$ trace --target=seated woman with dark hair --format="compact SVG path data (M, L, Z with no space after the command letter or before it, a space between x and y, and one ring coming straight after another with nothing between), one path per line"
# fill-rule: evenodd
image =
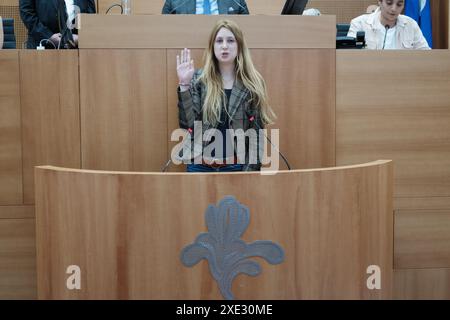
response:
M366 43L368 49L411 49L426 50L431 49L423 35L421 30L416 21L411 18L401 14L405 5L405 0L378 0L379 8L373 13L360 16L352 20L350 29L347 35L355 38L358 31L364 31Z

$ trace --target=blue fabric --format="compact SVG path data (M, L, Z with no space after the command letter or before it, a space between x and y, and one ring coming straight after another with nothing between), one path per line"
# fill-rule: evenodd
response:
M200 164L188 164L187 167L187 172L195 173L196 172L227 172L242 171L243 169L243 165L241 164L228 165L220 168L212 168L208 166Z
M432 37L432 28L431 9L429 0L409 0L405 2L405 15L406 15L414 19L418 24L421 29L424 36L427 41L431 49L433 44Z
M210 6L210 13L208 14L214 15L218 15L219 13L218 3L217 0L209 0ZM205 11L205 5L204 0L196 0L196 14L206 14Z
M204 14L206 15L210 15L211 13L211 5L210 0L203 0L203 4Z

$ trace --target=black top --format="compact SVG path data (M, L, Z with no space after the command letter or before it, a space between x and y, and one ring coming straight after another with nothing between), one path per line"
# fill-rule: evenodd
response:
M222 108L221 113L220 121L217 127L217 131L218 130L221 132L223 140L223 148L222 159L226 159L227 158L226 149L227 151L227 143L229 143L229 148L228 148L231 152L232 143L231 145L231 140L228 136L226 130L230 129L228 112L227 112L231 95L232 89L224 89L227 100L225 101L227 101L226 106L224 103ZM215 156L215 152L213 155Z

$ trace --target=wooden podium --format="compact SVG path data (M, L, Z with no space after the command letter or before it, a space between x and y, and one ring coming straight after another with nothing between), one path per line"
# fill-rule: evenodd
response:
M208 262L204 259L192 267L186 267L180 259L181 251L195 240L200 233L213 232L205 226L205 212L209 205L217 206L226 196L233 196L241 204L248 208L250 223L240 238L247 243L259 240L269 240L279 245L284 251L284 261L273 265L260 258L253 259L261 265L261 272L257 277L239 276L233 280L231 289L236 299L388 299L392 297L393 247L393 188L392 163L388 161L377 161L372 163L337 168L285 171L272 176L253 173L208 174L108 172L45 167L36 167L36 206L38 298L43 299L222 299L219 289L210 272ZM369 290L367 268L374 265L380 268L381 289ZM80 289L69 290L66 283L70 275L66 273L68 266L78 266L80 270Z

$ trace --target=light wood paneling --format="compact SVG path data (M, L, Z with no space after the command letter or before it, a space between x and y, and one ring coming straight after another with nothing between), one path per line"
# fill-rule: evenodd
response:
M145 0L134 0L132 4L132 14L152 14L156 15L161 14L163 6L165 1L163 0L155 0L151 1Z
M249 208L251 217L249 227L242 237L245 242L264 239L277 242L284 248L286 257L282 264L274 266L262 263L263 271L257 278L239 276L234 283L234 292L237 299L374 299L391 297L393 244L392 188L392 163L382 161L353 167L282 172L269 176L256 173L209 174L183 174L125 173L46 168L36 169L37 193L36 197L38 276L39 298L124 299L217 299L221 297L204 261L192 268L183 267L179 259L182 248L194 241L198 234L205 231L204 213L209 204L217 204L225 195L235 195L236 199ZM80 266L82 274L81 290L65 290L65 269L72 264ZM382 272L382 290L368 290L366 268L373 264L379 265Z
M359 163L375 159L393 159L395 166L395 195L402 197L450 197L450 119L450 55L450 50L435 50L431 52L407 52L347 51L337 51L336 133L336 157L337 165Z
M402 198L396 197L398 198L394 198L394 208L398 210L405 209L439 209L437 210L444 209L450 209L450 197L422 197L406 198Z
M122 3L118 0L98 0L98 4L97 13L102 14L106 14L106 10L108 10L108 8L114 4L118 4ZM113 9L112 7L108 14L120 14L120 8L118 7L114 7ZM152 3L160 1L163 1L161 0L155 0L151 1L146 1ZM133 1L133 5L134 3L136 1Z
M280 149L290 162L291 167L297 169L327 167L334 166L335 162L335 66L335 56L333 50L300 49L296 50L266 50L252 49L251 54L256 67L265 78L271 105L278 117L275 124L269 128L280 129ZM178 128L178 114L176 89L178 82L176 72L176 56L180 50L168 50L167 61L168 88L174 88L168 92L169 118L169 140L172 130ZM202 50L192 50L197 69L202 66ZM285 165L280 157L280 168L286 169ZM268 149L277 154L276 150L269 145Z
M28 51L22 50L20 54L22 127L23 155L23 177L24 203L29 204L34 203L33 167L37 165L50 164L80 168L80 131L79 98L78 55L78 51L47 51L43 52L37 51Z
M0 6L19 6L19 0L0 0Z
M430 2L431 15L432 23L432 31L433 45L433 49L448 49L448 40L449 32L448 34L449 12L449 0L435 0Z
M445 210L400 210L395 212L395 220L394 265L396 269L413 268L450 268L450 209Z
M271 105L278 117L275 124L270 128L278 128L280 133L280 148L289 161L292 167L298 169L328 167L335 165L335 50L300 49L298 50L252 50L252 57L256 65L265 79L267 86ZM287 169L282 163L280 158L281 167Z
M35 235L35 219L0 219L0 299L34 299L37 297L36 283L36 258Z
M246 0L246 1L250 14L255 15L280 15L281 12L285 2L285 0Z
M0 51L0 151L0 205L21 204L23 200L22 185L22 153L20 111L19 62L18 50Z
M80 50L82 145L82 168L93 169L143 171L159 171L167 159L167 127L166 56L166 50Z
M79 33L80 37L79 44L80 48L177 48L182 47L199 48L205 48L210 32L217 20L224 18L219 16L169 15L139 15L135 16L99 15L82 14L81 19L82 27ZM334 16L309 17L283 16L227 16L237 22L242 29L244 33L250 48L335 48L336 20ZM264 36L261 36L261 30L264 30Z
M340 1L332 0L310 0L306 8L315 8L319 9L322 14L335 15L338 23L349 23L354 18L365 13L368 6L373 4L377 4L378 0L338 0Z
M34 206L24 206L17 205L15 206L0 206L0 219L18 219L29 218L33 218L35 217L34 210Z
M427 299L444 300L450 300L450 269L401 269L399 270L394 270L394 299L418 299L422 300Z

